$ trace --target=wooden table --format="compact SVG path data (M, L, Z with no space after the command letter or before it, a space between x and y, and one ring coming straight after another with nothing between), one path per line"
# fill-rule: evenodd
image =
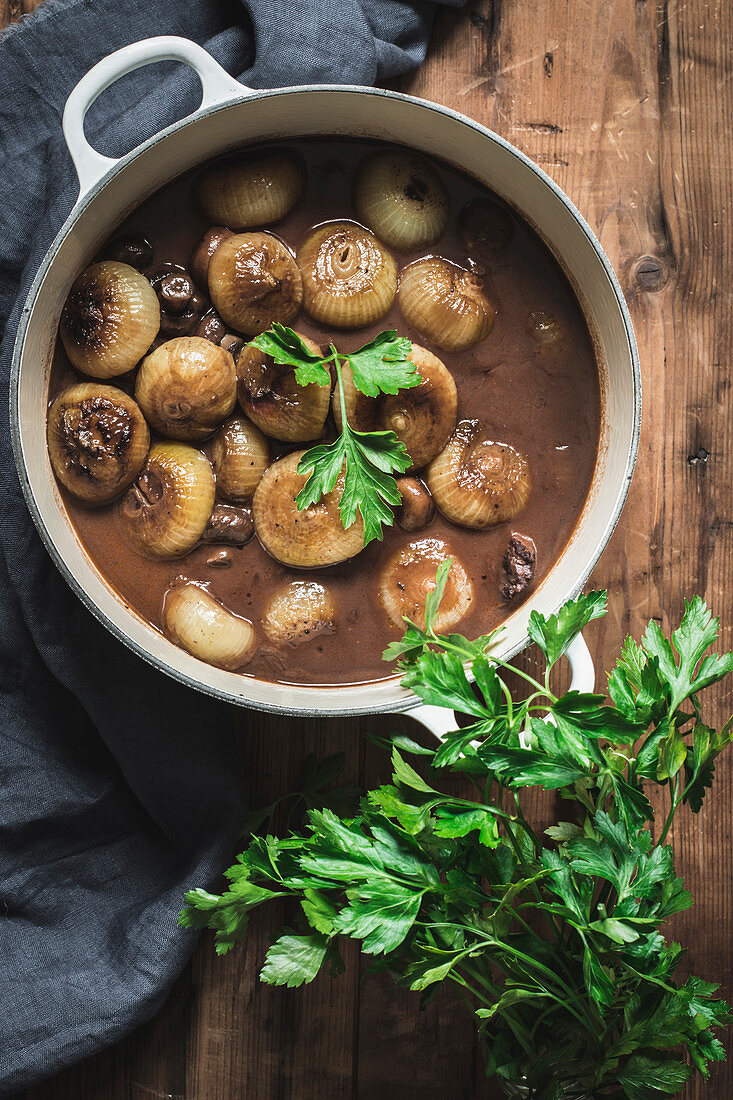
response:
M733 6L729 0L476 0L463 9L439 12L427 60L419 73L400 82L401 89L455 108L487 125L521 148L557 180L595 228L622 281L636 325L644 384L644 429L634 484L622 520L592 580L610 589L611 614L587 633L599 670L608 669L627 630L638 636L651 616L667 625L681 614L684 596L700 591L725 621L725 646L733 645L733 402L730 361L733 336ZM294 992L268 989L256 981L266 947L280 929L282 913L272 910L254 919L244 945L225 960L216 960L209 942L202 942L159 1016L123 1042L23 1095L24 1100L147 1100L342 1100L477 1100L495 1095L484 1079L471 1022L447 994L419 1013L415 995L395 991L388 979L361 979L352 953L346 975ZM696 907L678 919L673 933L689 947L689 965L733 997L733 791L733 757L728 757L701 816L683 816L671 837ZM382 755L365 743L364 733L382 727L382 720L291 721L233 714L242 734L242 760L256 804L289 790L305 753L346 753L346 778L364 784L386 773ZM685 1097L721 1100L733 1096L733 1062L715 1071L711 1082L690 1086ZM709 697L710 720L720 722L733 708L731 686ZM19 0L0 0L0 18L7 22L21 14Z

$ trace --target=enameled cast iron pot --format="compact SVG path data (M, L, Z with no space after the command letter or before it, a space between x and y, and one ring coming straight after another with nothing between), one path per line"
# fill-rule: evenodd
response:
M601 377L602 415L600 451L590 493L574 535L555 566L530 598L508 618L495 653L506 660L527 644L526 624L532 608L549 614L581 590L610 537L625 500L637 452L641 407L639 365L631 322L618 282L598 240L570 201L541 169L496 134L448 108L393 92L346 86L319 86L253 91L236 82L199 46L183 38L159 37L131 45L102 60L82 79L67 100L63 131L80 180L80 196L44 260L25 306L14 352L11 387L11 420L16 461L28 506L49 553L80 599L123 642L156 667L188 685L231 702L291 714L341 715L408 710L437 734L454 727L450 712L420 705L416 697L402 688L397 677L371 684L323 687L278 685L206 665L175 646L127 607L90 562L68 519L50 467L45 440L47 388L59 315L73 279L136 206L181 173L232 149L257 141L315 135L351 136L397 143L445 160L499 194L535 228L565 270L582 307L595 344ZM136 68L158 60L178 60L190 65L202 79L203 97L200 109L116 161L92 150L84 135L84 114L99 94L117 79ZM593 689L593 667L581 638L570 653L576 688Z

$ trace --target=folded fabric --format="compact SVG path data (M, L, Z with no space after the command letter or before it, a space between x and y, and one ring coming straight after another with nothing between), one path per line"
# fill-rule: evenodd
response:
M244 809L230 710L156 673L111 637L78 602L54 568L36 535L18 484L9 440L7 389L12 347L23 302L43 255L73 204L78 188L61 133L62 104L77 81L99 58L133 41L159 34L179 34L203 44L227 70L255 88L322 81L363 84L416 67L423 58L434 5L402 0L198 0L175 0L46 0L38 11L0 38L0 322L6 320L0 360L5 395L0 406L0 676L0 1095L6 1096L115 1040L156 1011L192 949L192 937L177 930L176 917L184 887L212 880L229 854ZM87 132L100 151L117 156L197 107L197 78L182 66L167 64L140 69L109 89L88 113Z

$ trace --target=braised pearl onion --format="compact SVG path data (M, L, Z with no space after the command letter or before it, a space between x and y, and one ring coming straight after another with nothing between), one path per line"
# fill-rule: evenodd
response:
M234 503L242 503L250 500L269 462L270 450L268 440L256 426L243 416L234 416L221 426L211 443L211 459L216 475L217 492L225 499Z
M233 410L236 402L236 371L234 361L230 353L202 337L186 336L173 339L159 346L143 360L136 378L135 395L150 425L163 435L185 441L200 441L209 436Z
M445 231L448 214L448 198L446 190L437 172L429 162L419 155L403 150L388 150L378 152L365 159L355 172L354 201L357 216L389 247L404 251L419 249L436 242Z
M257 535L264 549L275 559L285 565L295 568L312 568L340 563L357 555L363 547L363 524L360 515L348 530L343 527L338 507L343 490L343 473L339 478L333 491L302 511L297 508L296 497L307 481L307 476L297 472L297 466L305 451L297 451L282 457L269 466L255 491L251 507Z
M118 388L91 382L71 385L54 399L48 414L47 439L50 460L58 481L78 499L89 505L101 505L114 499L135 479L144 464L150 443L149 430L139 407L131 397Z
M285 442L301 442L317 438L322 433L328 412L330 399L330 387L313 384L302 386L297 382L292 366L275 364L272 357L253 347L244 346L237 360L237 392L240 406L252 422L269 437ZM309 350L320 355L322 350L310 338L300 335Z
M401 272L398 296L401 310L406 320L424 336L445 350L462 350L479 343L490 333L494 322L495 312L484 291L480 277L442 257L428 256L408 264Z
M305 310L315 321L340 328L358 328L376 321L390 309L395 297L397 282L396 265L391 255L372 233L354 222L336 221L327 223L313 231L303 243L296 256L302 278Z
M442 450L455 427L457 411L457 392L453 377L441 361L425 348L413 343L409 358L414 363L422 380L418 386L402 390L395 395L382 394L375 398L365 396L355 388L350 367L345 366L342 371L344 397L348 420L352 428L362 431L392 431L403 443L412 460L412 470L424 466ZM333 415L339 430L342 424L340 397L337 390L334 394L332 405Z
M104 379L130 371L150 347L160 328L160 309L157 296L148 280L130 265L110 260L92 264L75 280L64 306L59 327L60 336L69 360L81 373Z
M163 622L165 630L171 640L202 661L225 669L234 670L246 664L252 658L256 634L251 623L228 610L204 588L192 581L170 587L165 594L163 604Z
M451 521L464 527L480 529L504 522L514 517L526 504L532 488L527 458L510 445L494 441L478 420L462 420L458 425L446 448L436 457L426 471L426 482L441 513Z
M287 325L297 316L303 299L303 287L300 273L291 252L277 237L265 232L252 232L234 235L221 243L211 257L208 269L209 291L213 304L225 322L238 331L250 335L261 333L275 322Z
M269 599L263 615L262 626L270 641L277 646L297 646L322 634L333 632L336 628L336 612L333 599L328 589L322 584L312 581L292 580L277 589Z
M438 633L450 630L467 614L473 602L473 586L464 567L442 539L424 538L408 543L390 557L382 567L378 580L378 596L389 620L394 627L403 628L405 616L422 629L425 624L425 602L428 595L435 587L437 568L447 557L453 559L439 611L433 627Z
M154 558L174 558L184 555L196 545L205 530L213 509L215 494L215 479L210 463L203 453L184 443L157 443L151 448L145 466L133 485L117 504L118 522L124 534L139 552Z
M270 224L283 218L300 198L305 184L305 169L298 159L285 152L274 152L254 158L234 158L216 165L203 174L198 184L198 197L205 214L214 222L239 230Z

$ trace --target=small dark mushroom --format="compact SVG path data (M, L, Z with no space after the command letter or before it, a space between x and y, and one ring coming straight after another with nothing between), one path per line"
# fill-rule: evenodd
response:
M424 529L431 521L435 512L435 504L429 491L421 481L413 477L403 477L397 479L397 486L402 497L402 503L397 512L397 521L402 529L410 532L414 532Z
M185 272L169 272L162 277L156 288L162 307L169 312L176 314L181 314L190 306L191 300L195 292L193 282Z
M216 310L212 309L203 315L195 330L194 335L204 338L215 344L220 345L223 338L228 335L228 331L227 327Z
M459 231L468 249L482 260L490 260L504 250L512 236L514 228L514 222L508 211L501 205L489 199L478 198L468 202L459 215L458 224Z
M119 237L110 244L105 250L104 259L112 260L127 264L140 272L152 263L154 253L152 245L145 238L131 237Z
M225 543L237 546L242 546L249 542L254 536L254 526L250 512L244 508L220 504L216 504L213 510L207 526L202 536L202 541L206 543Z
M529 537L513 533L503 559L503 573L499 583L499 591L502 598L507 601L511 600L524 593L534 578L537 558L537 553L534 541Z
M233 235L233 231L222 226L214 226L207 230L192 251L189 261L189 268L198 285L208 291L208 271L211 258L221 243Z
M244 339L227 332L219 342L222 348L230 352L236 362L237 359L244 346Z
M180 265L172 263L162 263L146 274L159 299L161 314L160 332L170 336L192 334L208 304L207 300L197 292L189 273Z

